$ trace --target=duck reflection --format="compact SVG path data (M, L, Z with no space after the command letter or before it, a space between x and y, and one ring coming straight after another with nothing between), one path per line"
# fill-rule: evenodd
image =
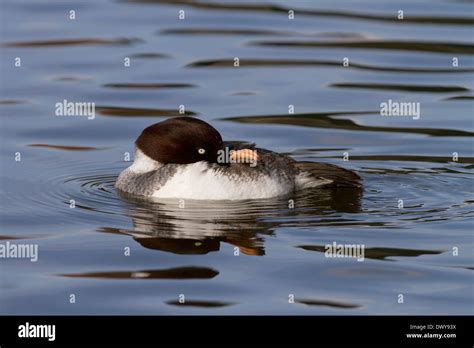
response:
M323 225L326 217L336 212L347 213L356 213L360 211L361 189L340 189L315 189L276 199L237 201L150 200L120 192L118 194L125 203L126 215L132 218L133 228L128 230L110 227L100 227L99 232L129 235L143 247L178 254L205 254L219 250L222 242L239 248L240 253L253 256L265 256L264 236L274 235L274 228L284 225L288 227Z

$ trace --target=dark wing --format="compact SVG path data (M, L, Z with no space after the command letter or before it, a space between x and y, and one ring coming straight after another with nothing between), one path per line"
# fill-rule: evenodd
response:
M323 178L327 179L332 180L332 183L326 185L325 187L338 187L359 188L362 186L361 179L359 175L349 170L339 167L335 165L326 163L304 162L294 162L293 165L302 172L306 172L313 176L317 178Z
M325 163L303 162L297 162L289 156L280 154L266 149L256 148L254 143L239 141L230 141L223 144L231 150L249 149L256 150L259 157L259 161L256 168L250 168L247 166L242 166L242 170L252 173L264 172L278 170L284 175L289 177L296 175L300 172L306 172L318 179L324 178L333 181L324 187L332 187L336 188L340 187L359 188L362 186L360 176L352 171L342 168L332 164Z

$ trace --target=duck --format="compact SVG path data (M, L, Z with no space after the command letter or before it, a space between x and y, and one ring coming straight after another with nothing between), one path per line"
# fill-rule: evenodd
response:
M287 155L257 147L254 143L238 141L224 141L219 131L203 120L188 116L171 118L145 128L135 142L135 155L133 164L121 172L116 181L115 187L122 193L138 196L162 199L233 200L266 199L289 195L297 191L315 188L340 189L361 188L361 178L357 173L332 164L297 161Z

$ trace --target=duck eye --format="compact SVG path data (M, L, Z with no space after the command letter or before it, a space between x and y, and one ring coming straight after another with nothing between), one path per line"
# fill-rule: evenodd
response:
M203 154L206 152L205 149L201 148L199 150L198 148L198 153L202 155Z

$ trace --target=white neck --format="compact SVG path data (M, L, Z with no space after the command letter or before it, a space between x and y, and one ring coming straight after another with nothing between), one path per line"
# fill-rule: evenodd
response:
M136 148L135 153L134 163L129 167L130 170L135 173L142 173L149 172L155 170L156 170L162 166L163 164L159 162L154 160L148 156L143 153L140 149Z

